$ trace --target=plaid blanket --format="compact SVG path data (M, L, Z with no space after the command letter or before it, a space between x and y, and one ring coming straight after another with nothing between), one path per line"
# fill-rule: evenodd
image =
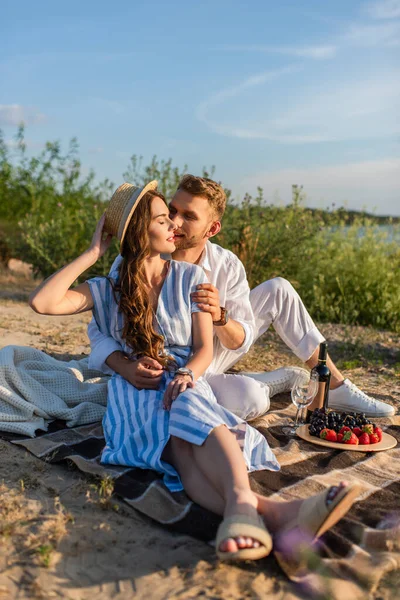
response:
M390 451L365 453L338 450L317 446L299 439L288 440L281 432L281 425L290 422L294 412L289 395L280 395L273 398L270 413L253 423L268 440L282 467L280 472L263 471L251 474L251 482L254 490L277 500L289 500L307 497L343 480L361 482L361 493L357 502L343 520L321 538L318 554L305 553L301 560L291 561L277 554L278 561L289 578L301 584L310 593L311 589L333 598L365 598L365 593L376 589L382 577L388 572L400 568L400 445ZM101 478L108 476L114 480L114 492L132 507L172 530L185 533L209 542L214 539L220 518L190 501L184 492L172 494L165 488L159 476L155 472L100 464L99 458L104 442L102 429L99 423L66 429L64 422L54 421L47 432L32 439L9 433L0 434L13 443L25 448L39 458L52 463L63 461L72 462L81 471ZM386 431L400 441L400 416L378 420ZM259 562L260 568L268 569L268 558Z

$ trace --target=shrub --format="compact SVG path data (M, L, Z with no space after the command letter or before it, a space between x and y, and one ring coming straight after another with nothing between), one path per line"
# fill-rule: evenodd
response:
M231 201L231 190L226 190L229 200L221 233L213 240L237 254L245 266L251 288L274 276L286 277L296 287L313 317L318 320L371 325L400 331L400 250L397 242L389 240L374 221L341 208L332 212L312 210L305 207L303 189L294 184L292 202L286 207L266 202L260 187L256 199L247 194L239 205ZM57 142L48 142L39 157L27 158L24 131L21 126L16 137L17 156L12 159L0 133L0 232L3 240L0 244L0 256L6 259L12 255L32 264L35 275L46 277L77 256L89 246L97 222L115 186L107 180L96 185L93 173L82 176L76 140L72 140L65 156ZM172 160L160 161L155 156L149 165L144 165L141 157L133 154L124 178L140 185L157 178L160 190L170 198L187 167L182 170L172 166ZM107 274L118 251L118 243L114 241L111 249L89 272L82 275L81 280L96 274ZM202 175L214 177L214 168L204 169ZM399 227L392 231L400 237Z
M299 264L296 275L298 291L314 318L323 321L368 325L400 331L400 250L398 242L388 239L388 234L372 223L364 220L357 222L348 228L340 227L333 231L325 231L319 234L309 244L309 260ZM400 227L392 227L392 233L400 235Z
M314 215L312 211L304 207L304 195L302 190L299 186L293 185L292 203L284 207L267 204L263 197L263 190L259 188L257 197L253 200L250 195L246 195L240 206L229 204L223 220L223 228L216 241L231 250L238 256L245 266L250 286L254 287L267 279L277 276L281 276L292 280L296 277L298 264L309 258L309 243L325 225L320 215Z
M16 155L13 160L0 132L0 231L3 241L1 251L5 260L11 254L32 264L35 275L47 276L67 261L73 258L75 252L81 252L90 242L97 218L102 213L102 202L109 195L112 185L107 179L99 185L95 185L93 172L82 178L77 141L72 139L67 153L63 156L59 142L48 142L38 157L28 158L24 138L24 130L21 125L16 136Z

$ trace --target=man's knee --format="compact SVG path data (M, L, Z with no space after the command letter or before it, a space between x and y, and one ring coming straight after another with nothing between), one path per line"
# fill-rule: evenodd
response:
M246 379L245 388L247 394L246 403L246 409L247 411L246 420L251 420L263 415L268 411L270 406L269 387L263 383L246 376L241 376L245 381Z
M291 283L286 279L282 277L275 277L275 278L268 280L261 284L264 288L264 292L275 296L280 293L292 295L293 293L297 293Z
M209 382L217 399L218 403L232 412L237 416L245 420L253 419L265 413L269 408L270 403L269 398L269 388L263 383L246 376L230 374L213 375L209 378Z

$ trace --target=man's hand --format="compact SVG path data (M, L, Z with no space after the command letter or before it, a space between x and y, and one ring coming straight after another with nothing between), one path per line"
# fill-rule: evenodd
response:
M126 380L140 390L143 389L152 389L157 390L161 382L162 376L164 372L162 365L157 361L149 357L142 357L135 361L126 361L123 371L121 374Z
M164 394L163 402L163 406L165 410L170 410L172 403L180 393L184 392L188 388L193 388L194 384L190 375L183 375L177 374L172 380L167 387Z
M199 284L196 288L196 292L192 293L192 300L198 304L200 309L204 312L210 313L213 321L219 321L221 318L221 310L219 296L219 292L217 288L211 284Z

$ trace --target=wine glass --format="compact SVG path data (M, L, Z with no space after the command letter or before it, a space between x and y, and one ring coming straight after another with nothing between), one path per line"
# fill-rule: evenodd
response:
M299 420L300 415L305 407L308 407L312 402L318 391L318 379L312 374L300 373L297 377L291 391L291 396L293 404L297 407L296 417L294 425L282 427L282 432L288 436L295 436L297 429L300 425Z

